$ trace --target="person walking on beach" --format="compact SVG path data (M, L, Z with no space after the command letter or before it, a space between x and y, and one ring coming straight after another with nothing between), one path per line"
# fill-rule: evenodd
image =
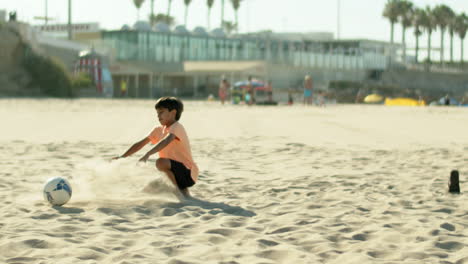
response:
M223 77L221 82L219 86L218 94L222 104L224 104L227 97L230 86L230 84L227 80L227 79Z
M194 185L198 178L198 168L192 157L191 149L188 137L183 125L179 122L183 109L183 103L178 98L172 97L162 97L156 102L155 107L160 125L155 126L153 130L143 139L135 143L122 155L113 159L125 158L137 152L150 142L156 145L142 157L138 161L146 162L150 156L158 152L159 157L156 161L156 168L165 174L169 179L180 191L186 197L191 197L188 188Z
M125 97L127 94L127 84L126 80L122 80L121 83L121 97Z
M306 75L304 81L304 105L307 104L309 105L313 103L313 83L312 79L310 75Z
M255 99L255 92L253 83L252 76L249 76L248 78L247 87L247 91L248 97L247 95L246 100L249 106L250 105L255 104L256 100Z

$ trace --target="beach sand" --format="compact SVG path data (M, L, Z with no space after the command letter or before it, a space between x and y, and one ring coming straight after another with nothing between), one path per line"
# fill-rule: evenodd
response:
M468 132L468 108L426 107L393 107L357 105L331 105L326 107L282 106L273 107L221 105L217 102L186 102L181 121L190 136L193 155L200 169L199 181L191 190L194 199L182 200L155 169L154 162L137 163L144 151L126 159L110 162L111 157L122 154L131 144L147 135L157 121L152 100L107 100L1 99L0 104L0 200L0 263L307 263L468 263ZM73 198L64 207L51 207L42 198L42 186L47 179L56 176L66 177L72 184ZM451 169L460 170L461 195L446 193Z

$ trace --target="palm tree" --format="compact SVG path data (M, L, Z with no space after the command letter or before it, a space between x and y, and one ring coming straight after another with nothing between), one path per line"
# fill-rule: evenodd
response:
M453 57L453 41L456 29L456 19L457 17L454 13L453 16L450 20L448 26L448 30L450 38L450 62L452 63L454 62Z
M154 17L154 0L151 0L151 13L149 17L150 19L150 24L152 28L154 26L153 21L151 18Z
M188 10L190 4L192 0L184 0L185 8L184 23L185 26L187 26Z
M170 16L168 17L166 14L160 13L156 15L150 15L150 19L151 23L155 24L160 23L164 23L168 25L169 26L171 26L175 25L175 21L176 22L174 17Z
M428 43L427 56L427 60L430 64L431 60L431 44L432 44L431 40L432 32L436 29L437 25L433 12L433 8L432 10L429 6L427 6L425 12L426 12L427 20L423 21L425 22L423 26L427 32L428 36L428 40L427 38Z
M239 26L238 19L238 11L240 7L240 4L242 0L231 0L232 5L234 10L235 10L235 20L236 30L238 33L238 24Z
M399 10L399 6L400 0L387 0L387 4L386 4L383 12L383 16L389 19L391 26L391 34L390 41L392 45L394 42L394 25L398 20L399 14L400 14Z
M214 3L214 0L207 0L208 13L207 16L207 28L210 29L210 21L211 13L211 9Z
M139 12L142 5L144 1L145 0L133 0L135 7L136 5L137 11L137 21L139 21Z
M414 9L413 20L414 33L416 40L416 49L415 54L416 52L416 58L415 56L416 63L418 63L419 53L419 38L422 34L422 29L427 22L428 17L424 9L418 8Z
M406 62L406 29L412 25L413 13L413 5L412 3L405 0L403 0L399 2L399 14L400 22L402 25L402 34L403 54L403 62Z
M453 10L449 7L443 4L436 6L433 11L433 14L441 33L441 41L440 60L442 64L444 60L444 39L445 31L450 22L450 20L454 15L454 14Z
M170 16L172 2L172 0L168 0L168 7L166 15L168 19Z
M234 31L237 29L237 25L234 23L230 21L223 21L222 26L222 27L227 34L229 35Z
M456 28L456 32L459 36L461 41L461 64L465 63L464 62L464 39L468 30L468 17L464 12L456 17L456 25L455 30Z
M221 0L221 28L223 28L224 18L224 12L225 0Z

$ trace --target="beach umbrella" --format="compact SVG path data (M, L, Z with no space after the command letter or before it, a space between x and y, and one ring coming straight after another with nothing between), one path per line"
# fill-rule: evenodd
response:
M248 81L241 81L237 82L233 85L236 87L242 88L246 88L248 84ZM259 87L264 87L265 85L266 84L262 82L257 80L252 80L252 85L254 88Z

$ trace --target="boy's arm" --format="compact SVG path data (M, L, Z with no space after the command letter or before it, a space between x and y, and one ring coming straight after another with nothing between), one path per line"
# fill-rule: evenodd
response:
M118 157L116 157L113 159L123 158L127 157L133 154L138 151L142 148L151 141L150 140L148 137L145 137L145 138L135 143L122 155Z
M174 134L170 133L169 133L162 139L149 151L138 161L141 161L146 162L150 156L158 152L164 148L177 137Z

